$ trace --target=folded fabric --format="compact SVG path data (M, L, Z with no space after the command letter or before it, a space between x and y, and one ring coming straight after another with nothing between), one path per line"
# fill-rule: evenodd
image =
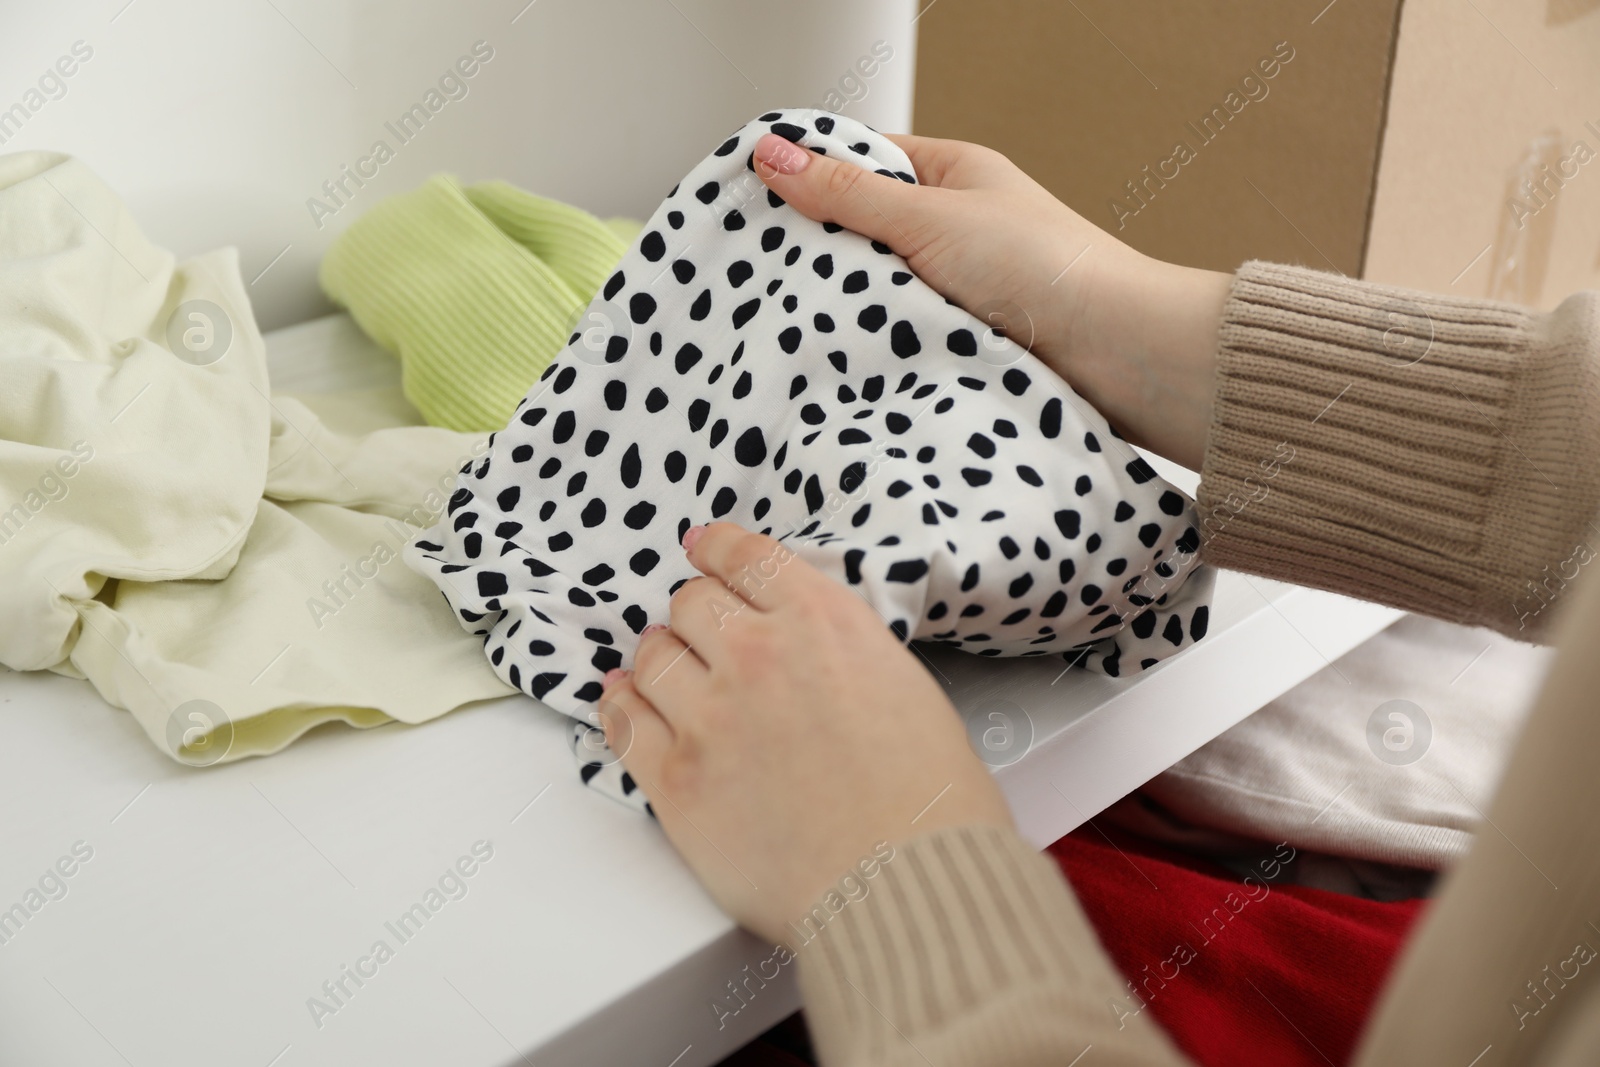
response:
M1107 838L1085 827L1053 843L1048 850L1073 888L1098 937L1127 982L1125 995L1103 1006L1112 1020L1126 1020L1148 1011L1187 1056L1204 1067L1259 1063L1283 1067L1336 1067L1349 1062L1369 1012L1424 901L1415 899L1383 903L1288 883L1305 856L1285 845L1261 857L1248 875L1238 876L1200 860L1122 834Z
M624 218L603 221L578 208L493 181L462 188L453 176L439 175L414 191L387 198L360 218L326 251L318 273L325 294L346 309L369 336L400 358L404 393L429 424L464 431L491 431L503 426L528 388L563 347L579 312L588 304L641 226Z
M1409 615L1226 732L1144 786L1143 792L1189 823L1248 836L1285 840L1298 847L1366 861L1439 870L1466 852L1550 658L1550 650L1522 644L1491 632Z
M17 670L46 669L89 679L109 702L130 710L158 748L189 763L205 763L276 751L313 726L337 719L357 725L423 721L467 702L508 694L430 583L394 562L403 543L442 508L456 470L483 450L483 438L422 426L402 426L393 391L302 401L270 394L263 341L253 320L235 249L222 249L176 264L171 254L149 243L115 194L78 161L52 152L0 156L0 433L0 661ZM340 425L382 427L358 434L341 432Z
M644 627L669 620L669 597L694 572L678 545L689 526L721 519L772 534L803 558L857 590L900 638L946 643L986 656L1062 656L1113 675L1147 668L1203 636L1211 572L1193 565L1198 541L1191 504L1035 357L922 284L887 246L800 215L757 181L749 159L754 141L771 130L815 150L914 182L910 161L894 143L852 119L806 109L764 114L731 136L673 189L583 317L581 326L480 460L462 474L445 517L406 548L405 560L437 583L503 679L579 720L593 712L605 671L626 663ZM485 294L450 317L475 317ZM608 764L600 757L585 772L597 776Z

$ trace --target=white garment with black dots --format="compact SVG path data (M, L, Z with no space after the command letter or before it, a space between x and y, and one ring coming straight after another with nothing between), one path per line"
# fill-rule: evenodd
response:
M590 734L605 671L628 663L643 628L669 621L669 597L694 571L678 544L688 527L721 519L774 535L809 562L860 592L899 637L950 645L984 656L1059 656L1114 676L1148 667L1204 636L1211 572L1193 563L1198 541L1191 501L1160 479L1094 410L1033 356L931 290L888 247L798 214L758 181L749 162L755 140L771 130L812 150L912 182L911 164L900 148L856 120L803 108L764 114L727 139L667 196L558 356L478 463L465 466L444 518L407 546L406 562L434 580L504 680L579 721L573 735L586 781L640 802L634 785Z

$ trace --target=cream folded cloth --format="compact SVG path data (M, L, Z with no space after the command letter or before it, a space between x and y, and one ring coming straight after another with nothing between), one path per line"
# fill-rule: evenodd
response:
M1552 650L1523 644L1493 632L1409 615L1269 704L1142 787L1141 793L1193 826L1356 860L1435 870L1445 868L1468 851L1552 655ZM1131 827L1124 811L1112 820Z
M0 156L0 591L0 662L16 670L46 669L88 679L110 703L130 710L157 746L188 763L206 763L277 751L313 726L336 719L359 726L428 720L467 702L509 694L431 583L399 563L398 548L443 509L457 470L486 448L482 436L405 423L417 417L389 391L302 400L270 394L265 355L233 248L212 251L180 263L145 238L118 197L79 161L53 152Z

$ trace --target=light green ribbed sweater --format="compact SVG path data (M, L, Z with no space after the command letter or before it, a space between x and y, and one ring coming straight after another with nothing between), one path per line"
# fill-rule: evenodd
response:
M576 207L533 195L499 180L464 187L451 175L436 175L414 191L390 197L373 207L334 242L322 260L318 279L329 298L347 310L370 337L401 360L403 393L430 424L462 431L492 431L502 428L527 390L565 344L579 312L589 303L641 227L629 219L601 220Z

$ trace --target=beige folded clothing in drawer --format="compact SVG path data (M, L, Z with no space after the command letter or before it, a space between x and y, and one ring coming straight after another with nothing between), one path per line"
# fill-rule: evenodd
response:
M1550 659L1550 650L1519 643L1487 631L1409 615L1289 691L1150 782L1143 791L1179 817L1200 826L1344 857L1435 869L1465 853Z

